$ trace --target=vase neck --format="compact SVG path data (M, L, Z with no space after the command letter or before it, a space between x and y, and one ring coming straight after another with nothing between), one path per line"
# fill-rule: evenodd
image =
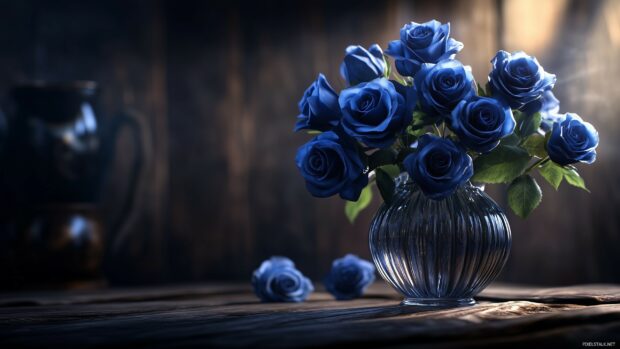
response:
M396 189L399 190L413 190L418 187L409 174L406 171L399 174L394 180ZM476 188L484 192L485 188L485 185L481 183L473 183L468 181L460 185L461 187L468 188Z

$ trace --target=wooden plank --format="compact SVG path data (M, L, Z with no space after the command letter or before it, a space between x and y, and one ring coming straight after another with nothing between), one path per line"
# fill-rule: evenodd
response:
M620 215L615 214L620 195L617 164L618 132L617 111L620 46L620 7L615 0L599 1L551 0L542 4L535 0L492 0L413 2L404 0L340 2L327 1L301 2L270 1L258 4L241 1L110 1L85 4L77 0L49 2L26 0L0 3L0 41L4 46L0 61L0 101L5 107L9 88L14 82L26 79L96 79L103 85L102 105L110 112L127 107L142 111L141 120L152 128L154 151L139 198L140 207L127 243L107 260L108 274L113 283L130 284L170 280L179 282L233 279L246 280L262 260L273 254L284 254L295 260L302 271L315 279L323 278L333 259L352 251L368 259L367 231L376 203L351 226L343 216L341 199L313 199L306 191L293 161L296 148L309 138L292 133L298 99L318 72L324 72L337 90L345 87L337 72L346 45L353 43L368 45L378 41L384 48L405 22L436 19L452 22L452 35L466 45L457 58L472 66L477 80L484 81L496 48L533 51L549 71L558 74L557 95L562 101L562 111L576 111L599 128L602 142L596 164L580 168L593 194L587 194L564 184L559 193L542 183L545 200L527 221L511 216L514 249L500 280L553 285L587 282L617 282L619 278ZM117 215L132 155L126 133L119 142L118 164L109 187L106 214L109 219ZM501 186L487 186L489 193L501 204L505 204Z
M352 301L336 301L324 292L316 292L305 303L259 303L246 286L229 284L90 292L54 293L22 296L38 300L40 305L19 306L9 303L0 306L0 346L41 347L55 345L88 347L143 346L159 348L172 347L294 347L354 345L364 347L382 347L414 344L424 346L457 347L464 345L520 344L535 341L578 346L586 340L618 341L620 325L620 285L580 285L589 300L608 304L585 305L572 303L549 303L515 300L496 302L484 301L471 307L429 311L425 309L400 306L396 294L385 285L380 283L374 285L366 297ZM509 299L518 294L538 294L554 302L569 294L575 296L579 287L546 289L502 285L489 289L490 297Z
M145 302L167 300L185 300L211 298L221 298L225 300L231 295L244 295L248 301L257 301L253 295L249 283L210 283L201 284L149 287L124 288L78 291L48 291L9 293L0 294L0 308L4 307L19 306L89 304L97 304L119 302ZM520 300L547 303L566 303L586 305L620 303L620 285L614 285L596 284L549 288L497 283L486 288L476 299L483 301L511 301ZM403 297L381 280L378 280L367 289L364 298L371 299L383 299L392 301L399 301ZM311 300L323 300L331 298L323 290L322 284L315 284L319 291L311 295ZM339 302L345 304L348 302Z
M587 305L589 304L620 303L620 288L616 285L599 284L583 285L549 288L519 286L507 284L497 284L486 289L476 298L484 300L524 300L548 303L566 303Z

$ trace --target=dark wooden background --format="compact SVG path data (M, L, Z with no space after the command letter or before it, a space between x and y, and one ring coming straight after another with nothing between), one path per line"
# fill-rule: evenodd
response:
M540 284L566 284L586 282L620 282L620 217L619 145L620 117L620 1L533 0L421 1L259 1L109 0L9 1L0 1L0 101L10 110L7 92L15 82L34 79L63 80L86 79L99 81L102 88L101 103L109 115L123 109L136 110L149 133L151 147L128 238L106 258L107 274L112 283L178 282L249 278L253 269L264 259L275 253L292 257L304 273L319 280L335 258L351 251L368 258L367 231L376 204L353 225L346 221L340 199L315 200L306 191L293 162L296 150L308 137L292 133L298 98L319 72L325 73L336 89L344 87L337 71L346 45L354 43L369 45L376 42L385 48L405 22L433 19L452 22L452 35L466 45L458 59L472 66L477 79L484 82L490 67L489 61L498 49L523 50L538 57L547 70L558 75L555 92L562 102L562 111L576 112L597 126L601 140L597 162L581 171L593 193L589 194L563 185L558 193L545 183L543 205L526 221L510 215L514 239L511 257L501 280ZM118 141L117 159L106 194L105 206L108 219L118 214L116 208L127 190L125 180L132 153L127 134ZM505 199L499 187L487 189L498 202L505 206Z

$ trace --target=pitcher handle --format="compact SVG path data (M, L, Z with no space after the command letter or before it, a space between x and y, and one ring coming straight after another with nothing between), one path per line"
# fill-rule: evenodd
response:
M136 213L136 201L141 187L144 181L144 172L148 154L147 152L149 148L146 142L149 138L147 128L143 126L139 118L135 116L132 112L125 111L117 114L111 126L111 149L109 149L108 154L115 154L117 137L119 133L122 129L126 128L130 131L135 155L131 165L130 173L128 179L128 193L125 197L117 217L113 221L111 225L112 238L111 241L111 251L116 251L121 247L128 236Z

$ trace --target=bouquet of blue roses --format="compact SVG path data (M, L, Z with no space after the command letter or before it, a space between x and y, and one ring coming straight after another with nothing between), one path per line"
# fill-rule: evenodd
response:
M552 91L557 77L545 71L535 58L524 53L499 51L491 61L492 67L484 87L475 82L470 68L454 58L464 45L450 37L450 25L433 20L422 24L408 23L400 31L400 38L389 43L385 55L379 45L347 47L340 72L348 87L337 94L322 73L306 90L299 104L300 113L294 131L304 130L316 136L299 149L296 156L296 164L305 180L308 191L316 197L327 197L337 194L348 202L344 209L351 222L372 200L371 184L375 183L384 201L390 202L395 190L394 179L405 170L428 198L440 200L450 195L461 185L469 181L480 183L507 183L509 207L519 216L526 217L538 206L542 198L542 191L533 175L534 169L557 190L564 179L568 184L587 190L574 165L580 162L589 164L595 161L599 138L595 128L573 113L559 114L559 103Z

